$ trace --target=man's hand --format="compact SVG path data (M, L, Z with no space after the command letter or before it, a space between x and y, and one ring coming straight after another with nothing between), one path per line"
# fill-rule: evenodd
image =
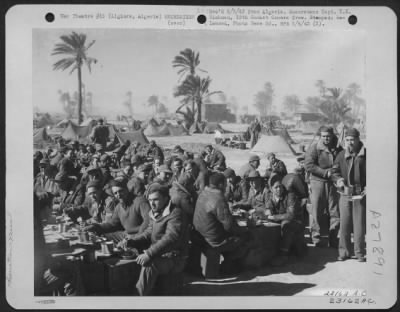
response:
M147 266L150 262L151 260L149 256L145 253L142 253L144 254L140 254L136 259L136 261L139 265L143 266Z
M123 239L117 244L117 248L119 248L125 250L127 249L128 245L128 240L129 239L125 238Z
M332 174L331 175L331 170L328 170L326 174L326 177L329 178L330 178Z
M98 234L99 230L98 224L92 224L90 225L89 225L85 227L84 228L85 231L89 232L93 232L97 234Z
M301 205L302 207L306 205L308 201L308 199L307 198L303 198L302 200L301 198Z
M270 216L267 216L268 220L274 221L275 219L276 218L272 215L268 215Z

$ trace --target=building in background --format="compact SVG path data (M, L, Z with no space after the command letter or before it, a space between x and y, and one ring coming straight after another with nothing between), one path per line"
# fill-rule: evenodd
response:
M217 104L214 103L210 104L203 104L202 116L202 120L208 121L211 122L221 122L225 121L231 123L237 122L236 121L236 117L235 115L231 113L230 109L227 108L227 104Z

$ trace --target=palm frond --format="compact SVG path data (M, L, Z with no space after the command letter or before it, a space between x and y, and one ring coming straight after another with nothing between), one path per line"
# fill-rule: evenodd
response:
M65 58L63 59L62 59L53 64L53 70L63 70L63 71L71 66L75 63L75 58Z

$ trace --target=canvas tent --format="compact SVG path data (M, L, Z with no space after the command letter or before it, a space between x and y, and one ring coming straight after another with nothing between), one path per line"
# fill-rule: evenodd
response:
M170 134L169 133L168 127L166 124L160 127L154 126L150 123L149 124L144 131L144 134L148 137L166 136Z
M55 125L55 127L60 128L65 128L71 123L76 126L78 125L73 121L69 119L64 119L60 121Z
M90 117L89 118L83 121L80 125L81 126L92 126L92 127L96 125L97 123L97 121Z
M70 121L69 123L65 130L62 132L61 137L66 140L77 140L81 142L82 143L90 142L90 140L89 136L91 132L92 128L91 126L78 126L74 124Z
M172 125L168 125L169 134L172 136L175 136L188 135L188 131L186 129L183 125L175 125L177 126Z
M50 138L48 135L45 127L34 130L33 141L35 145L42 145L47 143L50 139Z
M138 142L142 144L145 144L150 143L145 135L143 130L137 130L139 131L127 132L118 132L115 134L120 143L123 144L128 140L131 142L137 141Z
M294 150L288 142L279 135L272 136L266 135L262 135L259 139L256 145L252 148L251 152L257 153L262 153L266 154L270 152L276 153L279 154L290 154L294 155L296 154Z
M286 128L276 128L272 130L275 134L275 135L279 135L283 138L290 144L295 144L294 140L292 138L289 134Z
M191 134L196 133L203 133L204 128L200 123L196 122L194 122L189 129L189 133Z

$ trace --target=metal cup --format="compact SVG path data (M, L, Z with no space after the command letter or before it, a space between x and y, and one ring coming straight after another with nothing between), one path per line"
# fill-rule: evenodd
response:
M108 254L112 254L114 251L114 243L111 241L107 241L109 242L105 242L106 249L106 253Z
M89 233L86 231L80 231L82 232L78 232L79 237L79 241L82 243L87 243L89 240Z
M58 227L59 233L64 233L66 230L66 224L64 223L59 223Z
M345 186L344 189L344 194L347 195L351 196L353 193L353 186Z

